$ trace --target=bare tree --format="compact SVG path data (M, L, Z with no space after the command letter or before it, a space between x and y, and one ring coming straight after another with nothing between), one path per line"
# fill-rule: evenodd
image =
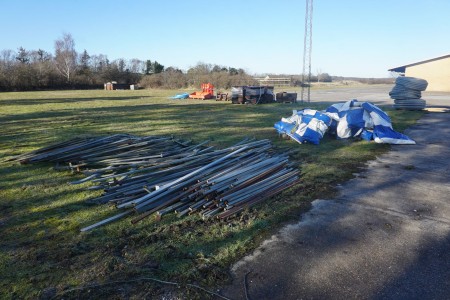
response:
M0 66L11 68L15 61L15 52L9 49L5 49L7 50L2 50L0 54Z
M133 73L137 74L141 74L145 72L144 70L145 68L145 62L144 62L141 60L134 58L132 59L131 59L129 63L130 67L130 71Z
M75 70L76 69L77 53L75 49L75 43L70 33L64 33L62 38L55 41L55 64L57 69L66 80L69 84L71 81L71 77Z
M52 59L52 55L49 53L41 49L30 52L30 61L33 68L37 81L37 86L41 87L47 86L54 69Z
M12 72L14 71L14 66L16 62L15 58L16 54L13 50L8 49L6 50L2 50L0 53L0 90L6 89L6 90L11 88L13 84L13 77L12 75L16 72Z
M91 67L94 72L100 73L105 69L109 62L107 56L103 54L98 54L100 55L92 55L90 58L90 63Z

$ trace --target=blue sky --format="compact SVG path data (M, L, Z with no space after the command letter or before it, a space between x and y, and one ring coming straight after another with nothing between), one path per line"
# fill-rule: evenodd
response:
M54 52L54 41L62 36L64 32L71 33L75 41L77 51L87 50L89 54L106 54L110 60L121 58L134 58L155 60L167 67L174 66L185 70L200 62L243 68L251 74L271 73L282 74L300 74L302 70L305 0L208 0L138 0L132 1L100 0L24 0L20 1L0 0L1 8L0 29L0 50L9 49L16 50L21 46L28 50L43 49L50 52ZM335 76L385 77L390 76L386 69L443 55L450 54L450 0L314 0L312 73L325 72Z

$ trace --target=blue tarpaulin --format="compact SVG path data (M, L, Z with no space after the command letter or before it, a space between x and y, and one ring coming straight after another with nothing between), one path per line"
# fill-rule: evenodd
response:
M187 99L189 97L189 93L178 93L180 94L176 94L176 95L169 98L173 99Z
M357 100L352 100L344 103L333 104L324 111L317 111L309 109L305 109L300 111L295 111L291 117L285 118L275 124L275 128L281 134L285 134L300 143L307 143L319 144L320 140L326 132L333 134L342 139L346 138L359 137L366 140L373 140L378 143L401 144L416 144L413 140L406 136L393 130L391 121L388 115L375 105L368 102L360 102Z
M316 110L309 109L305 109L300 111L295 111L291 117L283 119L275 124L275 128L281 133L283 133L300 143L309 142L317 145L332 122L331 118L325 114Z

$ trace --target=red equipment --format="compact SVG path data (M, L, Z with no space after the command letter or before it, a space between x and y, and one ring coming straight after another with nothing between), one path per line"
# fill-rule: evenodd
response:
M202 91L197 91L190 94L189 97L191 99L202 99L202 100L206 99L210 99L214 98L214 88L213 84L209 83L204 83L202 84L201 85Z

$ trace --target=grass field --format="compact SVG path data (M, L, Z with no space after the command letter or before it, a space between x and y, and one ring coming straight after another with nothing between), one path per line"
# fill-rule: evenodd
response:
M295 150L292 159L300 163L302 180L299 184L253 209L244 212L229 221L204 220L194 215L183 218L169 215L160 221L149 218L134 226L127 219L81 234L78 229L100 220L114 209L106 205L94 205L86 203L87 199L97 196L99 192L84 190L88 185L72 185L68 183L82 176L64 171L55 171L52 164L21 165L10 163L0 163L0 297L6 299L29 298L83 298L136 299L158 297L162 295L182 295L186 298L208 298L210 294L186 284L190 283L212 289L227 282L229 265L248 252L283 223L297 218L316 197L331 197L334 192L333 186L350 178L367 161L388 150L390 146L360 141L348 141L325 137L320 146L302 145L279 138L272 125L283 116L289 116L293 108L300 109L303 105L273 104L255 106L233 105L228 102L181 100L170 100L166 97L177 92L162 90L141 90L137 91L68 91L0 93L0 160L78 136L93 136L120 133L140 135L170 135L198 142L209 139L212 145L223 148L246 137L270 138L276 146ZM402 131L421 117L421 112L389 111L396 130ZM182 284L176 288L172 285L157 282L152 279L168 280Z

